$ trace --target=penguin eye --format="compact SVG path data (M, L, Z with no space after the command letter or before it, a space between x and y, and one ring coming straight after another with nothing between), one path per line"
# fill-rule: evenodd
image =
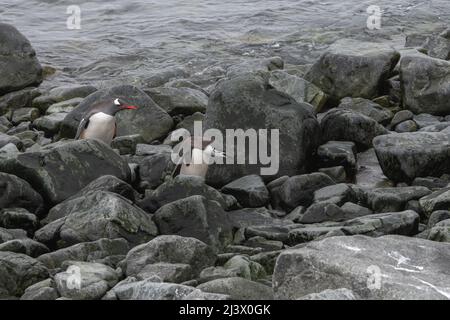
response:
M118 106L121 105L121 104L118 98L114 100L114 104Z

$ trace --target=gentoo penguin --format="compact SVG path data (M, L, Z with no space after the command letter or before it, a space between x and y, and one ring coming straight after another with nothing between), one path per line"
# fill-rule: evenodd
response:
M128 109L137 109L137 107L125 103L117 97L116 99L99 102L90 108L90 109L81 120L76 134L75 139L97 139L102 141L109 145L110 145L113 139L116 135L116 127L115 114L120 111Z
M208 168L210 164L210 160L214 157L220 157L224 158L226 157L225 153L214 148L211 144L213 143L214 139L210 140L204 140L200 137L190 138L190 143L191 151L190 155L184 155L180 160L180 163L178 164L173 172L172 176L176 175L177 171L181 175L199 176L205 179ZM190 156L190 158L185 157Z

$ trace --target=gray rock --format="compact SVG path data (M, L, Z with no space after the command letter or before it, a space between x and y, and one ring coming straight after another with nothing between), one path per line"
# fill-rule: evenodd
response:
M10 296L21 296L26 288L40 281L45 279L49 276L47 268L41 263L35 259L23 254L10 252L0 252L0 288Z
M280 198L280 206L288 211L291 211L298 206L301 205L307 206L311 204L313 200L315 191L327 186L333 185L334 181L328 176L322 173L313 173L309 174L299 175L291 177L281 186L276 195L272 195Z
M14 110L12 113L11 122L15 125L16 125L22 122L33 121L39 117L40 113L38 109L34 108L21 108Z
M50 209L47 216L41 222L46 223L56 220L65 216L74 210L74 208L78 208L83 205L83 203L88 195L97 191L108 191L122 196L134 202L136 191L127 183L112 175L105 175L96 179L72 196Z
M171 115L182 114L189 115L198 112L205 112L208 101L208 96L201 91L189 88L162 87L145 90L145 92L162 108Z
M184 129L188 130L191 135L194 135L194 122L198 121L199 122L203 122L205 118L205 114L200 112L196 112L191 115L186 116L181 122L177 124L176 129L184 128Z
M340 288L338 289L327 289L317 293L311 293L304 296L298 298L298 300L357 300L354 293L350 290L345 288Z
M35 258L41 255L49 252L49 249L43 244L33 240L29 239L17 239L11 240L0 244L0 251L6 251L25 254L28 256Z
M171 155L168 151L164 153L158 153L153 155L147 156L139 163L139 177L141 182L144 182L146 187L155 188L161 185L165 181L165 177L173 172L175 165L171 159Z
M200 195L205 197L206 199L216 201L225 209L230 208L234 203L230 202L229 198L212 187L208 186L201 177L191 176L184 176L180 175L172 179L167 181L161 185L148 197L144 200L142 205L145 207L145 202L149 201L153 202L155 207L158 208L166 204L195 195Z
M231 224L227 214L219 204L218 202L207 200L205 197L196 195L169 203L161 207L154 215L154 220L161 234L173 234L186 237L193 237L215 248L220 249L231 243L233 237Z
M34 50L29 41L12 25L1 23L0 26L0 54L2 57L0 65L0 72L2 75L0 82L0 95L25 88L29 86L39 85L42 81L42 68L37 58Z
M266 187L261 177L257 175L248 175L233 181L223 187L221 190L224 194L229 194L235 197L242 206L246 207L250 207L254 208L259 207L266 205L269 200L269 192Z
M213 293L225 294L230 296L234 300L273 300L273 293L272 288L263 284L238 277L232 277L226 278L213 280L199 285L197 288L203 291Z
M116 87L100 90L88 96L71 112L65 118L61 126L61 137L74 137L78 125L84 114L90 107L94 103L107 99L121 98L131 104L138 106L140 108L132 112L124 112L120 113L116 116L117 126L117 136L121 136L135 134L140 134L145 142L149 142L163 137L173 128L173 122L170 116L153 101L149 96L139 89L130 85L124 85Z
M36 216L25 209L21 208L7 208L3 209L0 209L0 226L9 229L21 229L26 230L29 235L33 234L37 228L38 230L39 222Z
M393 49L382 44L370 42L361 42L350 39L341 39L334 43L314 64L304 78L312 82L337 101L345 97L358 97L371 99L379 95L380 84L389 77L391 71L396 64L399 58L399 54Z
M279 226L288 225L292 222L273 217L268 209L264 208L246 208L244 209L235 210L227 212L230 219L234 228L238 229L241 228L246 228L252 226L264 225L271 226Z
M450 249L448 245L421 239L397 236L386 236L379 238L361 236L329 238L308 244L302 248L286 250L278 258L274 272L273 285L276 299L296 299L309 294L329 289L334 290L342 288L347 288L362 299L417 299L421 300L434 299L448 299L449 275L447 265L450 260Z
M317 155L320 167L328 167L343 166L348 176L353 176L356 172L356 147L354 142L348 141L329 141L324 144L318 147L317 151Z
M434 36L428 37L425 41L422 46L427 52L429 56L434 58L446 60L450 60L450 39L443 37L445 36L438 35L440 36Z
M185 78L189 76L189 75L185 69L178 67L171 67L157 72L149 77L143 80L144 87L148 87L151 88L155 87L159 87L165 84L171 80L181 78Z
M179 263L175 263L157 262L159 263L150 264L146 265L135 277L139 280L143 280L158 277L161 281L161 282L180 283L190 280L196 276L192 271L191 265Z
M405 210L407 211L375 214L359 217L345 222L344 227L342 230L345 234L350 234L352 235L361 234L375 237L385 235L392 234L405 235L410 236L418 233L419 218L419 214L411 210Z
M316 112L320 112L325 104L327 99L327 95L319 88L317 86L306 80L297 76L288 74L287 72L280 70L276 70L271 72L269 80L269 84L279 91L287 94L294 98L297 102L301 103L305 102L311 104Z
M333 185L319 189L314 192L314 202L324 202L331 203L335 204L339 206L344 204L344 203L349 201L352 202L357 202L357 197L355 192L351 186L344 183Z
M373 119L379 123L386 126L393 117L393 113L389 110L384 108L378 104L370 100L365 99L361 98L353 98L347 97L342 99L340 104L339 104L338 108L342 108L354 111L360 113Z
M346 216L353 217L357 217L362 216L369 215L373 213L373 211L365 207L349 202L348 202L341 206L341 209L345 212Z
M117 285L112 290L118 300L181 300L187 296L199 290L192 287L179 284L154 282L150 279L142 280L143 281L131 282Z
M31 104L33 99L40 95L40 93L38 89L30 87L31 88L27 88L20 90L11 92L0 97L0 114L4 114L9 111L13 111L22 108L29 107Z
M20 152L16 146L16 145L12 143L9 143L4 146L0 148L0 157L2 157L6 158L15 156L16 154Z
M92 181L101 176L106 175L114 175L123 180L127 180L130 174L128 165L124 160L105 144L96 140L81 140L65 143L57 143L53 145L49 145L37 152L26 152L4 161L0 160L0 170L6 172L14 174L29 182L35 189L40 191L41 195L48 201L53 204L59 203L80 190Z
M143 139L142 139L141 135L137 134L135 135L130 135L115 137L111 143L111 147L114 149L118 149L120 154L134 154L138 143L142 142Z
M415 121L411 120L407 120L398 124L395 126L395 130L397 133L410 132L414 132L418 130L418 127Z
M353 141L359 149L366 149L372 147L372 141L375 137L389 133L385 128L373 119L359 113L345 109L336 108L329 111L321 121L322 135L323 142L336 140L341 141Z
M447 103L450 99L450 62L443 60L431 58L425 55L417 53L403 56L400 63L400 75L402 83L402 89L403 107L412 111L417 114L422 113L428 113L434 115L448 115L450 112L450 108Z
M141 144L137 144L136 147L136 156L148 156L157 154L162 153L167 153L171 154L172 150L171 146L167 145L155 145Z
M274 160L269 164L262 164L260 160L255 164L250 163L249 152L256 149L250 148L255 142L235 144L235 152L238 148L242 155L245 149L245 164L223 164L213 164L208 168L207 180L216 185L223 185L233 180L246 175L257 174L267 178L273 178L305 172L312 163L312 153L317 147L320 136L320 132L318 123L308 104L298 103L292 98L268 86L267 74L246 74L220 82L210 96L204 125L205 129L214 128L225 134L226 129L242 129L244 135L246 130L256 130L267 129L269 134L272 129L279 130L279 154L283 156L279 158L278 172ZM268 136L267 150L277 148L276 144L270 145L273 138ZM263 139L259 139L259 143L265 145ZM292 148L293 144L297 148Z
M384 174L390 179L397 182L404 181L411 181L418 177L436 176L438 177L446 173L450 173L450 167L449 152L450 144L449 135L444 133L436 133L417 132L413 133L407 133L393 134L376 137L373 142L378 159Z
M55 300L60 297L55 287L55 282L50 278L39 282L27 288L23 294L20 299L23 300Z
M420 128L428 127L431 126L439 124L443 119L439 116L435 116L427 113L421 113L417 115L414 115L413 119L417 124L419 127Z
M391 121L391 126L394 127L398 124L405 121L413 119L414 115L410 110L401 110L395 114Z
M102 264L89 262L67 261L66 263L67 267L66 271L58 273L54 276L55 283L58 291L62 297L78 300L86 300L99 299L105 295L107 291L115 285L118 281L118 274L110 267Z
M431 228L439 222L445 220L450 219L450 211L446 210L439 210L435 211L429 216L427 228Z
M443 189L436 191L420 199L419 200L420 206L422 210L426 216L430 216L434 211L441 210L450 210L450 188L448 187Z
M43 210L43 200L41 196L32 188L28 182L14 175L9 174L0 172L0 208L13 208L15 207L24 208L33 213L37 214L41 214Z
M333 203L325 202L318 202L310 206L299 220L299 222L304 224L317 223L328 221L341 221L349 219L346 215L345 211L343 211L340 207Z
M400 211L405 209L407 203L411 200L417 200L431 193L429 189L425 187L417 187L413 186L411 187L383 188L379 188L366 191L367 201L368 205L376 212L393 212Z
M78 243L98 240L104 238L112 239L119 238L124 238L132 245L136 245L148 241L157 235L157 229L150 215L134 205L128 200L119 195L104 191L97 191L87 195L84 201L73 206L70 212L67 212L65 217L56 220L40 229L36 234L36 239L41 242L51 244L55 243L60 247L66 247Z
M39 108L41 111L45 111L48 107L56 103L63 102L71 99L78 98L84 98L93 93L98 89L90 85L65 85L67 86L56 87L50 90L48 93L38 97L33 100L33 107Z
M450 219L449 219L438 222L431 229L429 233L428 238L430 240L441 242L445 242L450 243Z
M345 168L342 166L337 166L333 167L323 168L318 169L318 172L323 173L327 175L337 183L342 183L347 181L347 176Z
M38 118L33 121L33 125L39 130L41 130L45 132L50 135L50 134L54 134L58 132L60 128L61 124L64 120L67 114L68 113L61 112L59 113L54 113Z
M47 108L46 113L48 115L56 113L68 113L70 112L82 102L83 98L79 97L75 98L71 98L71 99L55 103L51 105Z
M14 136L6 134L0 133L0 147L2 147L6 145L11 143L15 145L19 149L21 149L23 144L20 139Z
M0 227L0 243L3 243L11 240L18 239L26 239L27 237L26 231L21 229L7 229Z
M136 276L148 266L157 263L185 264L190 266L194 275L198 275L203 268L213 265L216 259L216 256L212 248L199 240L194 238L183 237L175 235L162 235L146 243L135 247L129 251L126 257L124 270L127 276Z
M271 57L264 59L258 59L248 60L238 64L230 66L227 70L226 76L229 78L232 78L248 73L264 72L276 70L283 69L284 61L279 57Z
M43 254L36 259L41 262L50 269L60 268L65 261L69 261L71 260L76 261L95 262L103 259L107 257L126 255L129 250L129 243L124 239L118 238L120 239L100 239L95 241L79 243L69 247L60 249L49 253Z

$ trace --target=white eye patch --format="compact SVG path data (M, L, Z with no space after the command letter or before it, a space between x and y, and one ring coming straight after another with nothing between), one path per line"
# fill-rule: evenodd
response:
M114 104L118 106L121 104L122 103L120 103L118 98L117 97L114 101Z

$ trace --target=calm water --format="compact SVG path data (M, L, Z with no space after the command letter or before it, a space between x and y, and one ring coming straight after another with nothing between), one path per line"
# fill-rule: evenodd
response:
M59 73L44 85L53 85L70 82L75 83L93 83L100 86L123 82L136 83L162 69L178 66L186 67L192 73L201 73L206 67L226 65L248 59L279 55L288 63L301 64L310 62L331 43L342 37L381 40L397 45L403 45L405 33L438 30L450 22L450 0L431 0L427 1L411 0L342 0L330 1L308 0L152 0L145 1L127 0L107 0L87 1L65 0L0 0L0 21L13 24L30 39L42 63L56 68ZM370 31L365 27L368 14L366 10L369 5L378 5L383 11L381 30ZM66 26L66 8L77 3L81 8L81 30L68 30Z

